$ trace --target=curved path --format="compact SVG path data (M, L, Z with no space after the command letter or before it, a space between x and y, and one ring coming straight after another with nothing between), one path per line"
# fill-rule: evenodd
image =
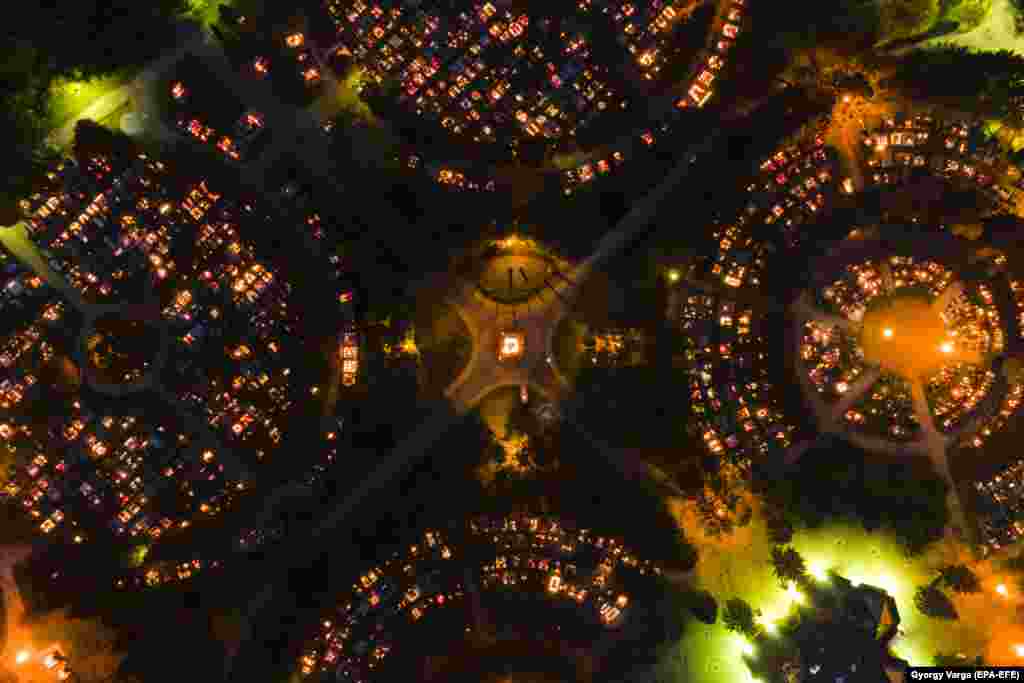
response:
M997 379L985 398L957 428L945 433L938 428L927 401L924 383L920 378L910 382L913 412L921 431L915 440L905 443L896 442L883 437L866 434L850 427L844 418L845 412L867 393L882 373L878 367L870 367L835 404L829 405L817 393L801 363L796 364L797 379L821 434L840 436L863 450L895 456L927 456L935 471L949 486L947 501L953 525L969 535L973 530L967 521L956 483L952 476L949 457L954 444L976 432L999 407L1009 388L1003 365L1005 357L1021 350L1021 337L1014 300L1005 276L992 280L994 301L1005 329L1004 349L992 364ZM814 264L811 291L821 291L835 274L843 272L848 265L871 259L882 261L894 251L890 240L878 238L841 243ZM823 310L813 302L806 290L791 306L793 355L798 358L805 323L812 321L830 322L849 332L857 329L859 324ZM913 250L915 256L963 266L969 249L962 241L947 234L928 236ZM957 280L950 284L932 304L941 311L958 294L963 291L964 280ZM794 445L787 455L787 462L795 462L806 450L806 443Z
M0 241L16 258L42 278L88 321L95 320L99 315L138 309L138 304L127 299L115 304L95 304L85 301L79 292L70 286L64 278L49 266L34 243L28 238L26 226L20 223L15 226L0 229ZM239 457L221 443L206 422L184 407L180 400L163 387L155 367L142 386L132 390L152 390L186 426L196 438L190 449L194 452L190 457L198 460L198 453L209 448L219 453L225 466L225 474L238 482L250 479L249 470ZM161 368L166 361L168 351L167 336L167 323L161 320L159 325L163 339L156 362ZM147 286L141 297L150 308L157 302L152 286ZM121 395L125 393L124 388L115 386L101 386L100 390L110 395ZM88 330L88 324L83 324L82 333ZM76 359L81 363L83 358Z

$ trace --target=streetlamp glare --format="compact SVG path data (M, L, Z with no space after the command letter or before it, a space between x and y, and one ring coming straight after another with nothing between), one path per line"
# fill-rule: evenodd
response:
M20 665L25 663L31 658L31 653L27 650L20 650L16 655L15 660L16 664Z
M893 330L890 328L885 328L882 333L885 338L891 338L893 335Z

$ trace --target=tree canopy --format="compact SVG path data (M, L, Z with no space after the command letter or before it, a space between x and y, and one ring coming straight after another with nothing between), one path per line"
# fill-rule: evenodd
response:
M864 524L867 529L884 528L901 541L910 553L918 552L941 535L948 518L945 502L946 485L930 471L909 464L880 462L842 441L837 440L805 452L796 466L780 471L759 473L757 484L771 506L782 513L789 523L814 528L831 519Z
M976 574L964 565L949 565L940 569L940 576L943 583L946 587L957 593L964 594L980 593L981 587L980 582Z
M25 3L18 7L17 21L6 22L7 42L4 50L19 52L28 44L34 53L36 67L43 66L50 74L83 79L114 73L126 67L142 65L174 39L174 22L188 9L185 0L149 0L143 3L132 0L78 0L73 2Z
M786 588L790 582L800 584L806 580L806 566L803 558L792 546L786 547L777 546L772 549L771 558L773 572L781 587Z
M902 89L912 97L940 99L968 111L1000 117L1009 117L1019 121L1021 117L1021 105L1024 100L1024 58L1010 51L978 52L959 46L946 45L933 49L913 51L902 57L888 83Z
M959 619L956 611L950 599L934 584L918 587L915 593L914 604L921 613L932 618L951 620Z
M0 203L5 207L13 207L21 199L30 194L35 183L45 172L47 166L57 155L46 143L47 128L46 119L47 104L44 92L33 84L21 91L0 90L0 143L7 152L4 179L0 186ZM5 208L3 225L9 225L12 217Z
M733 598L728 600L722 613L722 619L726 629L752 638L756 636L758 629L755 618L760 615L760 610L753 609L750 604L739 598Z
M787 5L786 12L773 11L772 5L753 6L751 11L756 14L757 24L754 40L773 40L774 46L795 49L819 48L823 45L835 45L848 44L852 41L873 43L880 28L879 8L875 0L842 0L838 2L821 2L817 0L792 0Z

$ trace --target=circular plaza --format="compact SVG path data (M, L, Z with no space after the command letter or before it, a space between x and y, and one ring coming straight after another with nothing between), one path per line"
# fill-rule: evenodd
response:
M968 262L969 244L947 233L921 234L894 225L878 229L878 238L846 240L812 265L812 284L793 306L794 324L802 326L794 353L800 357L800 383L822 426L834 421L855 439L883 439L912 447L928 439L969 440L998 409L1010 389L1001 369L1007 354L1018 352L1020 336L1010 281L1005 274Z

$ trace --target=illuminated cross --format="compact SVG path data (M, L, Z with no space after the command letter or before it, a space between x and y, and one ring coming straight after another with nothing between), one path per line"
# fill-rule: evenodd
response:
M500 345L498 355L500 361L518 358L523 354L525 346L525 335L520 332L503 332L501 335Z

